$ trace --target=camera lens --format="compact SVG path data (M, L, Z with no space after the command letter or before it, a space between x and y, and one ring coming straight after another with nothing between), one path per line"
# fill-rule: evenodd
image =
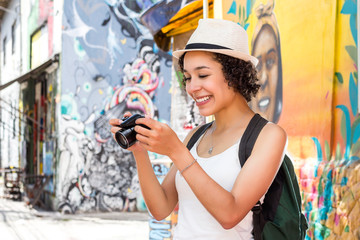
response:
M131 146L136 142L136 133L134 130L134 128L131 128L127 129L122 129L115 133L115 138L117 142L122 148L126 149Z
M121 132L117 132L115 136L116 138L116 140L121 147L126 148L128 147L128 142L126 138Z

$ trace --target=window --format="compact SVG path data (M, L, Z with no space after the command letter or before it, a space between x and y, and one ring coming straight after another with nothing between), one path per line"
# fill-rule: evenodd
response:
M15 34L16 28L16 21L15 21L12 26L11 29L12 46L12 54L16 53L15 52L16 44L16 32Z
M48 48L48 28L45 22L44 24L31 35L31 46L30 64L30 68L33 69L40 65L46 61L47 61L49 57Z
M6 63L6 36L3 40L3 50L2 48L3 52L3 65L7 64Z

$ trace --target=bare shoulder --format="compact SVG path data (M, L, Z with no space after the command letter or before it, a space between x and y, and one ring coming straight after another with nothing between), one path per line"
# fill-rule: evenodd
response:
M257 149L263 152L268 154L273 153L282 153L286 147L287 143L287 135L284 129L278 125L270 122L266 124L260 133L258 138L255 144L254 148L255 152Z
M281 140L281 139L285 140L287 139L287 135L284 129L278 125L270 122L267 124L266 124L260 134L261 138L268 139L266 138L272 139L276 138L277 140Z

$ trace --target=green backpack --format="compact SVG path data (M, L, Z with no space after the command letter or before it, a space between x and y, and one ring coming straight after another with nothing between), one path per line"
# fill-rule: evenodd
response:
M253 216L253 223L254 227L252 232L255 240L300 240L305 239L306 231L308 227L307 221L301 210L301 198L300 191L297 179L291 159L285 155L281 166L273 182L265 196L264 202L261 205L260 201L252 208ZM239 157L240 165L243 166L250 155L257 138L262 129L268 121L257 114L255 114L249 123L242 137L239 148ZM202 126L196 131L187 144L189 151L199 138L212 124L212 121Z

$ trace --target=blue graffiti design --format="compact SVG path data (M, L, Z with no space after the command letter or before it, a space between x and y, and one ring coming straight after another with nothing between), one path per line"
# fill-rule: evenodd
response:
M151 230L149 234L149 239L152 240L162 240L165 238L170 238L171 236L171 230L170 232L171 226L171 221L161 220L163 221L158 221L154 219L150 219L149 222L149 226Z
M315 137L310 138L313 140L316 146L317 150L317 155L318 161L322 161L322 159L323 159L321 146L319 140Z
M347 177L343 177L341 181L341 186L346 186L348 181L348 178Z
M357 33L356 20L357 10L356 1L350 0L346 0L341 10L341 14L350 15L350 29L354 40L357 47Z
M352 0L346 0L342 8L341 13L342 14L355 14L357 13L357 9L356 2Z
M229 10L228 10L227 14L232 14L236 15L236 1L234 0L231 5Z
M153 167L155 175L158 176L164 176L168 173L169 169L169 168L162 164L155 164Z
M358 109L358 89L357 84L356 84L352 73L350 73L349 82L349 92L350 102L352 110L353 116L356 116Z
M360 136L360 121L357 121L357 122L356 126L354 123L353 128L354 128L353 139L352 138L353 143L356 143L358 140Z
M331 212L332 208L332 196L334 195L332 179L332 174L333 170L330 170L327 175L326 180L326 182L324 192L324 205L320 210L320 220L327 220L328 216L328 213Z
M171 232L169 231L163 230L159 230L161 231L150 231L149 238L149 240L162 240L168 238L172 237L171 236Z
M318 139L314 137L310 138L313 140L316 146L317 151L317 155L318 161L315 168L314 169L314 176L317 177L318 175L318 169L319 165L323 158L322 150L321 147L320 143Z
M79 40L75 38L74 41L74 51L80 59L83 59L86 54L86 53Z
M64 95L62 96L61 105L61 114L63 115L67 115L71 116L72 120L73 118L74 120L79 119L78 109L77 108L77 104L74 100L73 95L72 97L70 93L69 95Z
M251 7L252 3L251 5L251 0L247 0L246 7L246 18L248 18L251 12Z
M152 220L149 220L149 224L150 228L155 229L167 230L170 229L171 223L171 221L161 220L163 221L158 221L154 219L150 219Z
M338 108L342 110L345 116L345 121L346 139L346 145L344 157L345 160L348 160L349 158L351 143L351 127L350 116L348 108L344 105L339 105L335 107Z
M350 17L350 27L353 38L356 46L358 45L357 40L357 36L358 38L357 34L356 19L356 14L352 14Z

